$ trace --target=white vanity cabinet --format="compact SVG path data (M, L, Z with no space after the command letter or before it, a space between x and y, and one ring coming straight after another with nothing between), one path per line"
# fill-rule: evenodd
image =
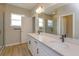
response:
M33 38L33 37L30 36L30 37L28 41L28 47L30 51L33 56L60 56L60 54L50 48L38 40Z
M49 54L45 54L47 53L39 46L41 43L35 39L31 37L28 39L28 48L33 56L47 56Z
M30 51L31 53L32 51L32 38L30 36L27 41L29 42L27 42L28 48Z
M38 46L37 51L37 56L49 56L47 53L42 47ZM40 43L39 42L39 44L40 44Z
M39 49L40 47L39 52L41 52L37 55L42 55L42 51L43 53L43 55L47 56L45 55L50 56L60 56L60 54L55 51L44 44L40 42L39 45Z
M38 46L37 42L34 38L30 37L28 40L28 48L33 56L36 56L37 54L37 46Z

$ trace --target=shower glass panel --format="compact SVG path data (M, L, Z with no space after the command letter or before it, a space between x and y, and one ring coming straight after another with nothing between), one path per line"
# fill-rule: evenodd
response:
M3 14L4 13L0 12L0 51L4 44L4 38L3 35L4 37L3 33L3 29L4 31L3 26Z

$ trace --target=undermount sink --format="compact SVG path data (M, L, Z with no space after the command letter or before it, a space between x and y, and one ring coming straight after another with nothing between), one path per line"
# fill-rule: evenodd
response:
M57 43L57 48L69 48L69 45L66 43L59 43L58 45Z
M52 39L41 36L40 38L39 36L39 40L41 40L48 43L50 42L53 43L51 42L56 42L57 40L56 39Z
M56 48L69 48L70 44L66 42L62 42L56 41L51 41L50 44L50 46L52 46Z

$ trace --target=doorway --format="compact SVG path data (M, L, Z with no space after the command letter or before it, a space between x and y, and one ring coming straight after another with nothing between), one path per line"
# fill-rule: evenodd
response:
M63 16L63 27L64 35L65 33L67 37L72 38L73 38L73 15L65 15L67 16Z

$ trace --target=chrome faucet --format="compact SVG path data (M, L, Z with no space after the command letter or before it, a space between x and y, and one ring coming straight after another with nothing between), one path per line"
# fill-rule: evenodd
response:
M64 38L66 38L66 34L65 34L63 35L62 35L60 39L61 39L63 43L65 41Z
M38 34L40 34L40 31L38 31Z
M38 34L39 34L43 31L38 30Z

